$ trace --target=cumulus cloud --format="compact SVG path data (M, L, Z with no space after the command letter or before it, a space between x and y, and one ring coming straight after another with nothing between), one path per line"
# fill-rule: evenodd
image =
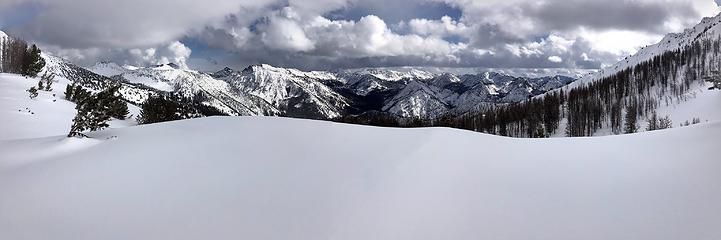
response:
M440 20L418 19L413 19L407 24L411 32L423 36L435 36L439 37L456 36L463 36L461 37L469 36L474 29L468 26L463 23L460 23L448 16L443 16Z
M17 30L27 38L52 43L56 45L71 48L100 47L146 47L166 43L177 40L195 29L202 28L206 26L219 24L230 14L237 14L255 11L276 2L272 0L239 1L233 0L215 0L210 3L204 1L188 0L125 0L121 1L111 0L3 0L0 8L10 8L25 3L31 3L39 5L41 9L36 16Z
M302 52L309 51L315 48L314 42L309 39L298 21L298 17L292 8L288 7L283 9L280 14L273 16L261 29L262 32L261 37L263 43L270 48L278 50L285 50L293 52Z
M40 10L24 24L11 29L25 38L42 43L57 53L78 61L109 60L140 64L201 62L239 67L253 63L264 63L306 69L327 69L351 67L415 66L462 67L579 68L598 68L612 63L644 46L658 41L666 32L677 32L695 24L704 16L712 16L720 10L714 0L616 0L606 1L584 0L276 0L237 1L233 0L216 0L209 3L192 0L130 0L122 1L100 0L5 0L0 3L0 10L11 11L15 5L31 2L38 5ZM180 41L194 40L192 51ZM200 54L203 61L193 60L191 53Z
M549 57L548 58L548 59L550 62L559 63L563 61L563 59L561 57L557 56L551 56Z
M367 57L402 56L421 56L429 58L446 57L465 47L463 44L452 44L437 37L424 37L412 34L406 35L401 35L393 32L383 20L376 16L372 15L361 18L358 22L352 21L332 21L321 17L317 17L307 25L306 29L310 35L323 49L318 49L315 54L332 57L348 56Z
M109 61L128 65L145 66L163 64L174 63L183 68L188 68L187 63L193 51L182 43L177 41L174 41L169 44L155 47L126 49L118 48L87 48L81 49L69 48L65 48L50 44L44 45L44 50L52 54L72 61L82 65L88 66L100 61Z

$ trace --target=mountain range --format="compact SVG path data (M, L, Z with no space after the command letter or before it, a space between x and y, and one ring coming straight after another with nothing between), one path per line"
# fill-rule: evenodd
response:
M400 117L433 119L446 114L459 115L473 111L481 111L495 106L516 103L560 89L572 90L634 68L666 53L681 51L685 47L712 43L710 41L719 39L721 17L704 18L699 24L680 33L670 33L658 43L639 50L637 54L626 58L606 69L581 77L577 82L575 78L560 75L534 78L513 76L497 72L483 72L472 74L443 73L426 71L421 68L383 69L363 69L324 71L301 71L296 69L275 67L265 64L252 65L242 70L228 68L215 72L203 72L182 68L172 63L149 67L124 66L110 62L101 62L90 67L84 68L49 54L44 54L47 63L46 70L67 78L89 89L99 90L110 84L119 82L123 85L121 92L126 100L137 105L142 104L151 95L172 94L216 108L227 115L242 116L282 116L321 119L332 119L346 116L380 112ZM693 65L676 66L681 72L674 72L674 81L694 81L719 69L714 63L714 54L708 54L705 66ZM690 91L689 86L684 86L679 94ZM690 69L695 69L696 75L685 74ZM667 101L658 97L655 102Z
M274 67L266 64L252 65L240 71L228 68L212 73L207 73L181 68L173 64L145 67L124 66L109 62L102 62L86 69L95 74L128 84L149 88L155 91L173 93L189 98L201 96L204 104L215 107L229 115L264 115L324 119L330 119L352 114L361 114L369 112L383 112L407 118L435 118L444 114L456 114L484 108L500 103L515 103L563 86L574 81L574 77L554 76L534 78L518 77L492 72L473 74L434 73L411 68L406 71L383 69L372 69L329 71L302 71L294 69Z

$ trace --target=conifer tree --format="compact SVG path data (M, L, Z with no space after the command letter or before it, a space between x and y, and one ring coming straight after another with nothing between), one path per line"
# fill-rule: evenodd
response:
M673 124L669 116L667 116L665 117L660 119L659 122L658 128L661 129L669 129L673 127Z
M41 56L41 50L34 44L29 48L25 52L24 62L21 70L21 74L25 76L32 77L36 77L39 72L44 68L46 64L45 60Z
M161 96L155 96L148 99L142 106L140 114L137 119L139 123L144 124L149 124L170 121L179 120L181 119L180 112L182 107L176 102L165 99L165 97Z
M38 96L38 92L37 88L33 87L32 87L26 91L29 92L29 97L32 99L36 98Z
M636 133L638 131L637 114L637 109L635 105L631 106L629 106L626 111L624 133L628 134L632 133Z
M52 85L54 82L55 74L48 74L46 71L41 78L40 82L44 82L44 88L41 88L41 90L50 91L52 91Z
M74 84L68 84L70 85L66 85L66 88L64 93L66 101L67 100L71 100L73 97L75 87Z
M118 92L120 88L120 85L113 85L107 89L97 94L97 98L101 100L103 104L107 105L107 112L110 116L124 121L129 112L127 104L123 101Z
M89 131L94 131L101 130L108 127L108 122L112 116L118 119L125 119L128 113L128 108L126 103L119 97L118 93L119 85L115 85L95 95L91 94L78 86L74 88L67 88L66 91L70 90L74 93L72 97L76 102L77 114L74 119L68 137L87 137L82 132Z
M110 116L107 112L106 106L103 106L101 101L95 97L87 98L76 106L77 113L73 120L73 124L71 127L68 137L88 137L82 132L87 131L95 131L103 129L110 126L106 123L110 120Z
M648 120L647 123L648 124L646 130L649 131L654 131L662 128L659 127L659 121L656 113L654 112Z

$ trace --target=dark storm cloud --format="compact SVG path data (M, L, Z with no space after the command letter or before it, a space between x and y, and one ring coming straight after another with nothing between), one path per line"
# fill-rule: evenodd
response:
M617 4L607 1L570 0L552 1L537 5L526 5L526 14L533 16L548 29L571 29L583 26L595 29L623 29L639 31L649 31L663 33L667 30L662 23L672 18L686 18L696 20L700 17L693 5L683 2L656 2L626 1L621 4Z

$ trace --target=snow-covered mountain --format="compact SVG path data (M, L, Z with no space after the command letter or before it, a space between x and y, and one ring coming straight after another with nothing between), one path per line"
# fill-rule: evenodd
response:
M123 74L130 71L130 68L123 67L115 63L111 62L100 62L95 65L87 69L97 74L102 75L108 77L110 77Z
M370 68L369 68L365 68L361 69L352 69L337 71L336 72L342 75L369 75L381 80L388 81L398 81L406 79L415 79L428 80L434 78L437 74L422 70L414 68L405 68L401 70L397 69Z
M278 68L267 65L253 65L239 72L230 72L226 70L213 74L231 85L235 92L241 92L262 100L283 115L288 116L310 118L334 118L342 116L349 105L348 100L323 83L323 81L332 81L337 80L333 74L326 72L304 72L293 69Z
M158 94L158 90L139 84L132 84L125 82L119 82L111 78L98 74L76 65L64 59L45 53L41 56L45 59L46 65L42 73L51 73L69 80L76 84L93 91L99 91L104 89L113 84L121 83L121 87L119 91L124 99L136 105L139 105L146 101L151 95Z
M540 99L560 93L551 89L563 89L565 103L561 103L562 117L557 129L550 131L555 132L554 136L562 136L566 134L573 136L593 136L619 134L625 131L626 124L635 125L639 131L645 131L650 119L655 115L669 119L676 125L696 121L721 121L721 115L710 106L721 104L718 92L713 90L713 85L705 80L721 77L721 15L703 19L699 24L680 33L669 33L660 42L641 49L636 53L603 70L584 76L577 81L558 88L564 81L551 78L538 82L546 86L537 89L555 93L550 95L542 94L536 96ZM524 129L526 118L515 122L514 128ZM527 86L518 85L517 91L523 93ZM630 112L636 118L632 120L628 118ZM531 132L527 128L523 132ZM513 110L518 111L522 106Z
M481 74L457 76L453 74L442 74L426 80L412 80L384 105L383 110L404 117L414 117L435 118L447 113L458 114L470 111L484 109L496 104L521 102L541 93L566 85L576 80L569 77L559 76L536 78L531 79L511 76L498 73L486 72Z
M610 76L623 70L628 69L662 54L681 49L703 40L713 40L721 38L721 14L714 17L704 17L700 23L690 28L686 29L681 33L668 33L660 42L643 48L633 55L625 58L613 65L597 72L587 74L574 83L567 86L566 88L572 88L580 85L598 80L602 78Z
M136 68L122 67L117 64L103 62L89 68L92 72L124 82L143 85L160 91L178 93L189 98L201 94L209 98L206 103L232 115L276 115L296 117L328 119L371 111L382 111L404 117L434 118L447 113L457 113L485 107L492 104L517 102L572 82L573 78L558 76L533 79L516 77L490 72L473 75L437 74L409 68L404 71L381 69L361 69L337 71L314 71L308 72L292 69L275 67L264 64L250 66L240 72L227 67L217 72L208 74L186 69L179 69L169 65Z
M203 73L187 69L182 69L173 64L167 64L148 67L119 66L118 64L110 63L99 63L87 69L121 82L148 87L160 92L177 94L178 96L202 102L205 105L213 107L229 115L242 115L247 116L270 115L278 115L279 111L257 98L236 90L227 82L214 78L208 74Z

